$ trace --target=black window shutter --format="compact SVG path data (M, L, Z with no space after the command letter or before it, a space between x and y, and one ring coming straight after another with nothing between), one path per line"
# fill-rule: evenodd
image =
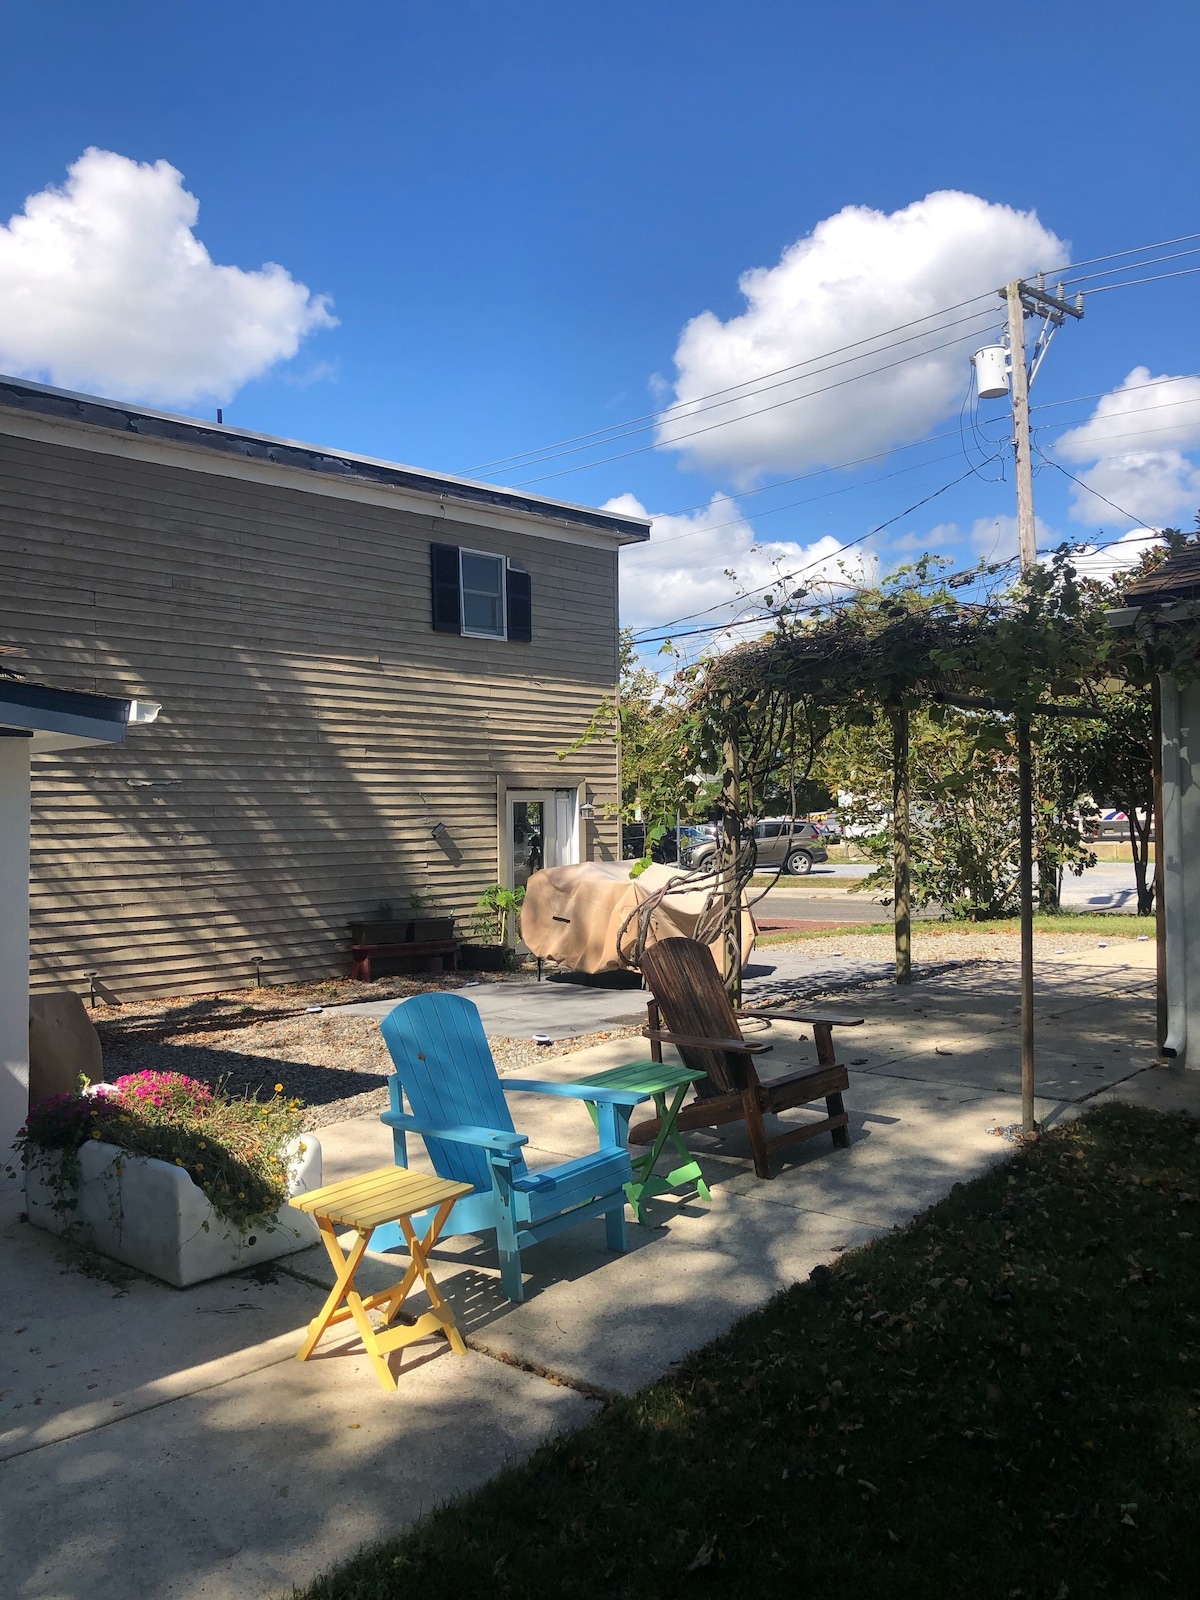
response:
M507 571L507 636L510 641L529 642L532 637L532 602L530 574L523 569L509 565Z
M457 546L431 543L431 571L432 625L433 631L461 633L459 550Z

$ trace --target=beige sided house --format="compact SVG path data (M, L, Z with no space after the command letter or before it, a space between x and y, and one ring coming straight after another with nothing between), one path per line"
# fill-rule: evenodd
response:
M466 919L487 885L521 883L534 866L619 856L617 756L610 741L591 744L559 761L618 678L618 548L648 538L648 525L636 519L0 377L0 667L67 689L162 702L154 740L38 757L34 764L31 875L32 985L87 988L91 974L117 995L197 992L266 983L346 971L347 924L387 900L403 915L416 894L425 910Z

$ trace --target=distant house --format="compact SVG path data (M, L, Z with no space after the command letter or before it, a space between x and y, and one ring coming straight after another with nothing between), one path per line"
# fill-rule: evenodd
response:
M1166 1052L1185 1065L1200 1068L1200 679L1183 682L1166 674L1160 678L1162 737L1162 842L1164 877L1163 908L1166 932ZM1148 637L1166 625L1195 629L1200 636L1200 545L1171 557L1145 577L1130 585L1125 594L1126 610L1109 613L1110 623Z
M90 973L117 994L184 993L344 971L348 923L389 900L398 914L420 905L464 922L487 885L520 883L537 864L619 857L617 757L611 742L590 743L560 760L618 678L618 549L649 536L637 519L9 379L0 379L0 664L64 687L125 698L151 695L166 706L153 740L45 757L35 765L31 864L32 984L86 987Z

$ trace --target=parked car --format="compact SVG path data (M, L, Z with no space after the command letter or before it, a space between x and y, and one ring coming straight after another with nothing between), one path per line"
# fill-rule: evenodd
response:
M791 875L807 875L815 864L829 859L822 836L814 823L798 818L768 818L755 823L754 830L758 866L769 870L782 866ZM718 848L718 838L713 837L693 846L683 862L698 871L710 864Z
M679 855L686 866L689 850L701 841L715 839L714 825L680 824L678 842L675 827L669 827L663 836L651 844L649 851L652 860L659 864L674 864L677 859L677 842ZM622 851L624 859L639 859L647 853L646 845L647 827L645 823L633 823L622 826Z

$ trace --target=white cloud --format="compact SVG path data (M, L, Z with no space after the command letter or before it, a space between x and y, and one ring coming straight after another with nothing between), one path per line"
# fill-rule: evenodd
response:
M1101 398L1088 422L1063 434L1054 450L1068 463L1091 465L1077 475L1096 495L1075 487L1071 515L1076 520L1096 525L1112 518L1112 509L1096 498L1097 494L1147 524L1164 527L1200 505L1200 470L1185 452L1200 448L1200 378L1153 376L1141 365L1131 371L1121 385Z
M685 407L659 428L659 443L682 450L700 468L729 470L742 483L767 470L797 470L861 456L914 439L953 409L967 382L969 354L991 338L1003 308L992 296L927 325L934 331L887 353L853 353L852 363L692 417L705 396L884 332L1039 268L1066 262L1068 249L1036 216L957 191L940 191L891 214L854 205L819 223L811 235L788 247L775 267L751 269L738 280L748 309L725 322L707 310L686 324L676 351L676 399ZM816 400L777 404L964 334L965 342L821 394ZM948 331L945 324L979 309L980 321ZM737 417L744 419L685 440L680 435ZM775 405L753 417L749 411Z
M972 525L966 537L969 544L979 558L986 563L1005 562L1019 553L1018 518L1014 515L1001 515L977 519ZM1061 541L1061 535L1041 518L1035 515L1035 536L1037 548L1043 551L1057 546Z
M709 505L691 514L653 516L650 542L621 552L621 625L640 629L667 624L696 613L704 613L680 624L680 630L758 613L763 592L781 593L778 578L805 569L792 586L842 586L848 577L859 582L872 563L858 548L841 556L842 545L830 535L806 546L790 542L756 542L753 528L730 496L715 493ZM604 509L641 517L649 515L634 495L626 493L607 502Z
M1071 559L1077 576L1104 581L1134 568L1149 549L1163 544L1156 528L1141 528L1131 530L1114 543L1103 548L1088 547Z
M64 187L39 191L0 230L0 368L67 387L91 389L156 403L227 401L240 386L296 353L306 334L336 324L324 296L314 295L280 266L269 262L254 272L214 263L194 232L200 204L183 186L182 175L165 161L138 163L116 153L91 148L72 164Z

